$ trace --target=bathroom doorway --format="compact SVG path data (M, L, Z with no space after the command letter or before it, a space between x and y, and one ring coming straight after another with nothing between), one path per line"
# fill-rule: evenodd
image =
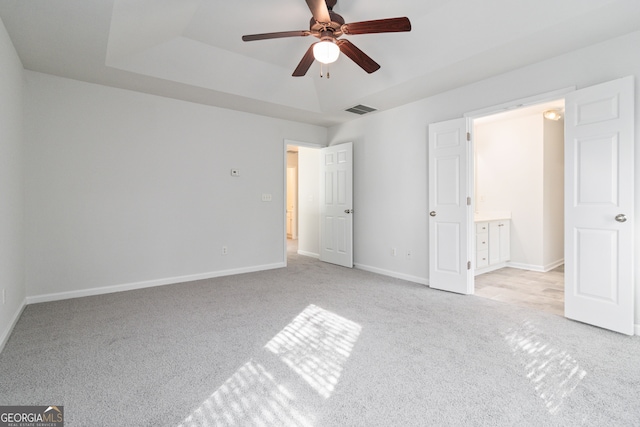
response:
M474 151L473 155L474 167L473 183L474 193L474 230L476 241L475 295L530 307L564 316L564 124L563 119L564 99L553 101L473 119Z

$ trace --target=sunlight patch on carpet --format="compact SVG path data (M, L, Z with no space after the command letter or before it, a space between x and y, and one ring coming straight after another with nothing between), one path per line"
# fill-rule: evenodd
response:
M232 426L251 425L259 426L264 425L295 426L305 427L314 425L314 418L304 414L296 408L295 398L291 392L281 384L259 363L252 360L241 367L199 407L188 416L178 427Z
M275 354L288 366L302 378L324 398L328 398L332 393L339 380L344 364L350 355L361 330L360 325L343 317L314 305L310 305L302 312L267 344L265 348Z
M534 386L539 397L544 401L546 409L552 414L557 413L565 399L570 395L587 373L569 353L554 346L543 337L541 332L530 321L526 321L518 328L510 329L503 337L515 356L524 364L526 371L526 376Z
M332 394L342 372L344 364L350 355L362 328L356 323L314 305L309 305L282 330L265 345L264 349L276 356L258 357L254 358L242 366L221 386L177 427L241 426L245 425L266 426L272 425L285 426L313 426L316 420L314 416L306 413L293 392L284 385L287 380L280 381L264 366L271 358L273 363L283 363L301 379L323 398L327 398ZM262 358L264 363L257 362Z

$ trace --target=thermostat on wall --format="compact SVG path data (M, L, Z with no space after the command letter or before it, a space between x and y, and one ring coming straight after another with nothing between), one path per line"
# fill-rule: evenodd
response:
M239 169L231 169L231 176L237 177L241 175L240 174Z

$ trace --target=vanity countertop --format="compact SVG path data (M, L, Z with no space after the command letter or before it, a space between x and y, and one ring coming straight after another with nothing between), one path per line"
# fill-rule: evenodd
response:
M504 220L511 219L511 212L476 212L474 215L474 222L482 222L500 220Z

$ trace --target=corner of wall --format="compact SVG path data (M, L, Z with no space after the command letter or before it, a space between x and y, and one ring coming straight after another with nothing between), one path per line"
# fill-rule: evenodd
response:
M3 65L0 75L0 93L2 93L2 106L0 110L0 179L0 205L5 207L0 213L0 235L4 236L0 242L0 263L3 267L0 271L0 288L2 292L0 315L0 352L8 339L25 306L25 277L24 190L24 101L25 85L24 68L16 51L2 20L0 20L0 61Z
M2 352L12 333L14 328L22 313L26 307L26 297L22 302L22 303L14 313L10 321L7 325L4 330L0 332L0 353Z

